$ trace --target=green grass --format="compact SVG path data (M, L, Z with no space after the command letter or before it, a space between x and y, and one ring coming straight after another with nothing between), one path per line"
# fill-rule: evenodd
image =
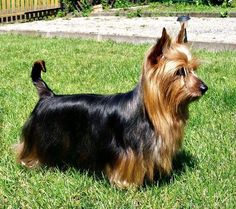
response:
M236 64L235 60L236 52L220 52L194 51L203 63L199 70L199 74L210 88L205 97L190 106L190 118L186 131L183 147L183 152L176 161L177 166L171 178L139 189L120 190L110 186L105 178L99 179L86 173L81 173L73 169L63 172L56 169L44 169L28 170L16 164L14 159L14 155L11 151L11 145L19 141L21 128L38 99L36 91L29 78L32 63L37 59L45 59L48 72L43 75L45 80L56 93L78 93L82 92L107 93L124 92L133 88L140 76L140 70L144 53L150 47L146 45L118 44L111 42L99 42L74 39L51 39L36 37L1 35L0 40L0 154L0 208L100 208L223 208L232 209L236 207L236 139Z
M128 14L129 17L138 17L147 15L150 13L154 16L162 16L166 14L166 16L174 15L174 13L187 13L185 14L192 13L215 13L221 16L221 17L225 17L230 16L231 11L232 12L236 12L236 3L233 2L231 6L227 6L224 4L221 6L215 6L193 3L195 4L185 3L171 3L171 0L170 2L162 3L157 2L153 3L149 3L148 6L134 8L139 5L133 5L134 7L130 10L130 6L124 7L122 7ZM119 11L117 11L116 15L120 15Z
M234 3L232 6L228 7L226 5L218 6L214 6L201 4L177 3L160 3L156 2L154 3L150 3L149 7L148 8L149 11L158 12L202 12L217 13L225 11L231 12L235 12L236 10L236 6Z

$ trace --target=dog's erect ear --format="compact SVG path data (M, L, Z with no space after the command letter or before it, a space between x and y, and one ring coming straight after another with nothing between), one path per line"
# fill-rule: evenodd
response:
M163 51L164 49L169 47L171 43L171 39L169 35L167 33L165 28L163 28L162 34L161 38L157 40L157 42L151 49L147 57L146 63L146 67L150 67L158 63L159 60L163 54Z
M181 26L181 30L180 30L176 39L176 43L182 44L184 42L185 32L185 26L184 22Z

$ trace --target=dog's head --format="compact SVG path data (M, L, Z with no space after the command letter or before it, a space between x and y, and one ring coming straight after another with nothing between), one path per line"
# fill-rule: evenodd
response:
M183 25L176 39L173 41L167 33L165 28L163 28L162 35L155 45L149 50L145 58L144 64L143 66L142 83L144 95L145 105L164 106L166 110L173 111L178 111L179 107L186 106L190 102L202 96L206 92L208 88L204 82L196 75L196 71L199 65L199 61L193 57L190 51L185 43L183 43L184 34L185 32Z

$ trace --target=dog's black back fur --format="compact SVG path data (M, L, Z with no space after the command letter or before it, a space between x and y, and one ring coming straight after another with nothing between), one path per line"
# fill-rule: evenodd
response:
M142 152L146 149L149 150L153 140L154 133L150 122L147 120L142 101L140 88L139 84L133 91L124 94L108 95L109 96L90 94L66 95L55 95L47 86L40 76L39 70L41 71L39 66L34 66L32 72L33 81L38 90L40 98L28 121L24 126L22 135L29 149L25 154L36 147L36 154L43 163L49 166L60 166L71 165L80 168L93 169L91 170L103 169L106 164L112 164L117 158L119 153L125 153L128 148L130 148L137 153Z

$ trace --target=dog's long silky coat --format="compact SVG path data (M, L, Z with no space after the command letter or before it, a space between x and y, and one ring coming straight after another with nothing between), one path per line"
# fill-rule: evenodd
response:
M103 171L108 177L110 182L120 187L125 187L133 185L142 185L145 179L152 181L156 172L163 174L169 174L172 169L172 160L181 147L184 126L188 117L188 104L203 95L207 89L206 85L199 79L195 73L198 63L192 56L187 47L182 43L184 31L183 26L176 40L171 40L164 27L162 36L147 54L144 61L141 79L133 90L127 93L111 95L80 94L74 95L56 95L41 78L41 71L46 71L45 61L35 61L32 70L32 80L38 91L40 99L23 128L21 143L17 145L18 161L28 167L34 167L39 165L56 166L60 167L67 166L73 166L80 169L88 169L92 171Z

